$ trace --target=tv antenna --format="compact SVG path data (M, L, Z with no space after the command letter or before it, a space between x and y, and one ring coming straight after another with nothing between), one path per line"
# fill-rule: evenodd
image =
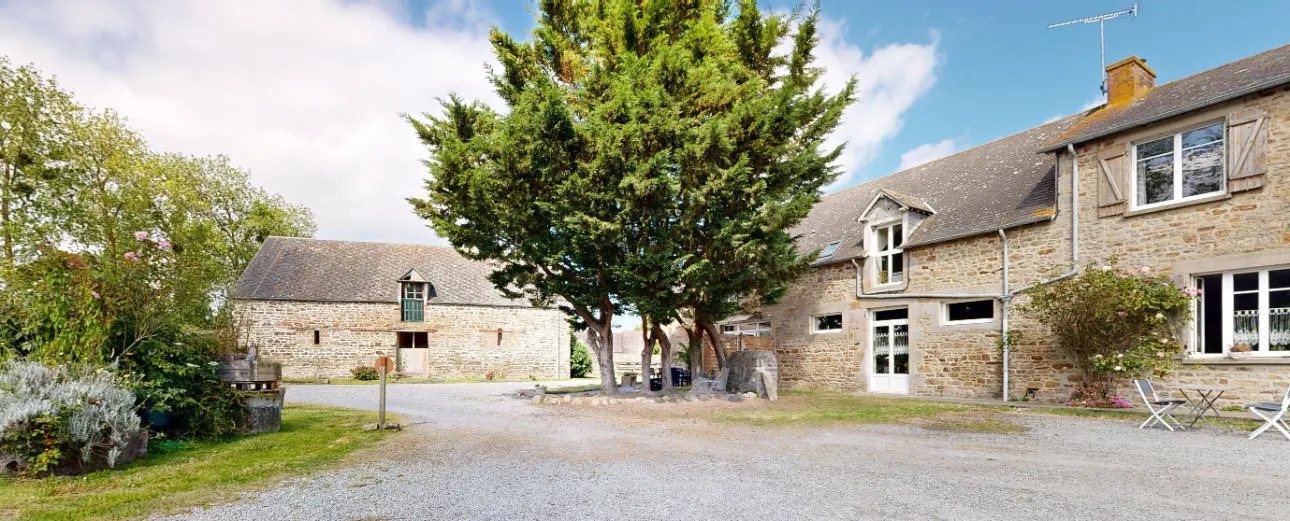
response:
M1101 67L1100 71L1103 77L1103 80L1100 87L1101 92L1105 95L1107 87L1105 64L1105 48L1104 25L1105 21L1114 19L1124 15L1129 15L1136 18L1138 11L1138 5L1136 2L1131 8L1115 12L1109 13L1052 24L1048 26L1049 29L1071 25L1080 24L1088 24L1095 23L1099 25L1099 41L1100 47Z

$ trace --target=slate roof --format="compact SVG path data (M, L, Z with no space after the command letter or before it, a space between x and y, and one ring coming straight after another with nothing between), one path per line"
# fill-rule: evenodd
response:
M1127 104L1100 108L1053 140L1043 146L1043 150L1049 151L1099 138L1219 103L1255 92L1290 83L1290 45L1285 45L1156 87L1139 99Z
M269 237L237 282L231 298L247 300L282 300L336 302L397 302L398 287L395 281L414 269L434 286L437 295L430 300L430 304L451 304L530 307L526 300L511 300L502 296L488 279L492 269L485 263L464 258L451 247L277 237Z
M823 197L806 218L794 230L800 252L811 252L839 239L842 243L833 255L817 261L817 265L839 262L863 255L863 229L857 220L880 190L908 206L934 212L910 233L906 248L996 231L1051 219L1055 212L1056 196L1056 166L1054 154L1038 152L1040 147L1071 127L1084 114L1077 114Z

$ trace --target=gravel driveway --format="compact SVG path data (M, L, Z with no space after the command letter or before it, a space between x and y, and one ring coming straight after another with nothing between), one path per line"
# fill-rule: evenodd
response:
M1272 433L1252 442L1220 428L1186 433L1139 431L1133 423L1016 413L1008 416L1031 428L1022 435L955 434L892 426L794 429L712 425L701 421L650 419L650 407L741 407L737 404L642 404L611 413L597 408L537 407L503 394L532 384L486 383L390 386L388 408L418 423L388 459L285 483L273 490L173 519L206 520L344 521L502 519L533 520L579 519L684 520L727 519L791 520L950 519L956 520L1111 519L1290 519L1290 443ZM375 386L292 386L287 400L374 409Z

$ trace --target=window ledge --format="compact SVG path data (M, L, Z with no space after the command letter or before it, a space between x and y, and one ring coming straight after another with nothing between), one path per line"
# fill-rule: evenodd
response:
M1231 193L1225 192L1209 196L1170 203L1138 209L1126 211L1123 215L1125 217L1130 217L1196 205L1226 200L1232 198Z
M1186 358L1181 361L1182 365L1197 365L1228 366L1253 365L1285 365L1290 366L1290 356L1283 357L1279 356L1270 356L1256 357L1252 357L1241 359L1234 359L1226 357L1200 358Z

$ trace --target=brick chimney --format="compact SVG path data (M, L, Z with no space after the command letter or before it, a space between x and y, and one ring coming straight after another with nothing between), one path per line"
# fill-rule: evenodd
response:
M1143 96L1155 86L1156 73L1146 65L1146 61L1134 56L1128 58L1112 64L1106 67L1107 79L1107 103L1112 106L1129 103Z

